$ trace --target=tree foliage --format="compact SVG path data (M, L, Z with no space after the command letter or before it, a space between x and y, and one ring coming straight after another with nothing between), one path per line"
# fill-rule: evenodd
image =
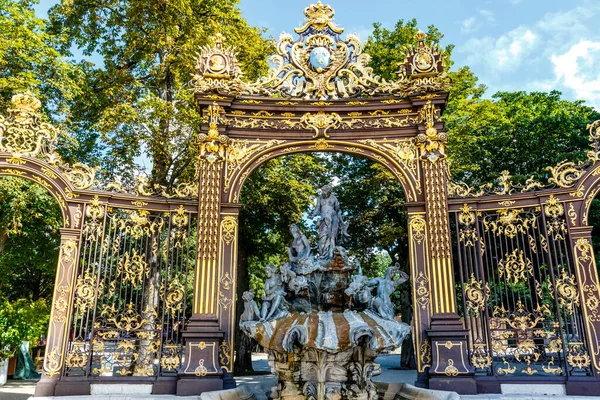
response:
M475 185L491 182L505 169L514 176L516 181L522 181L531 176L544 182L548 176L547 166L553 166L566 159L577 162L585 159L588 148L587 124L600 117L597 111L579 101L568 101L561 98L561 92L553 91L548 93L534 92L498 92L489 99L481 99L465 103L453 112L443 114L449 134L449 155L451 163L451 170L455 178L465 180Z
M62 224L62 215L56 201L47 190L29 180L13 177L2 177L0 181L0 297L12 301L23 298L35 301L41 299L51 300L60 243L60 234L58 229Z
M88 55L96 53L102 57L103 65L89 71L86 97L74 107L78 112L73 121L82 129L94 132L106 145L103 167L107 177L130 177L146 154L152 167L150 176L153 183L170 186L180 179L188 179L193 176L196 151L195 145L200 119L194 105L192 93L185 88L193 75L197 50L209 42L210 36L218 32L223 34L229 44L238 45L239 59L250 79L267 68L265 55L270 52L271 43L261 37L261 30L248 25L237 6L238 0L212 1L196 0L149 1L141 0L96 1L75 0L62 2L51 10L53 31L70 38L64 44L64 50L75 44Z
M12 356L22 341L27 341L35 343L39 340L42 335L45 335L48 325L50 313L50 308L46 302L42 300L32 301L25 299L20 299L13 302L0 298L0 361Z
M79 81L82 77L82 72L78 65L68 62L58 49L65 40L65 36L52 34L48 30L48 24L46 20L36 17L34 11L34 5L39 1L31 0L0 0L0 110L5 111L13 94L30 91L41 100L48 114L57 118L55 122L68 116L68 103L79 94Z

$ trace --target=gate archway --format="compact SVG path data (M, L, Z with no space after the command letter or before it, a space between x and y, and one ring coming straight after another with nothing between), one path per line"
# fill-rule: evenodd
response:
M39 121L39 102L26 95L16 96L6 117L0 117L0 173L30 178L47 187L56 196L65 217L43 377L35 390L38 395L89 394L90 384L144 382L155 393L195 394L236 384L232 377L237 233L240 189L249 173L266 160L284 154L308 151L336 151L363 155L384 164L402 184L407 199L414 312L413 331L420 384L465 393L497 391L509 374L499 375L500 369L517 371L526 378L555 375L554 381L567 385L568 393L593 392L600 386L600 290L586 217L590 203L600 186L597 175L599 124L590 126L594 147L586 166L565 162L552 169L551 189L535 181L516 188L505 173L496 186L477 189L447 180L446 137L441 119L450 85L439 50L420 32L415 47L407 50L396 81L388 82L374 74L356 36L340 37L344 30L334 25L332 8L320 3L306 8L306 24L296 29L298 39L282 35L268 76L254 83L243 82L234 51L217 35L213 45L201 49L195 77L190 84L205 122L198 140L197 181L181 183L170 191L152 186L142 177L129 189L116 182L99 187L92 167L63 164L55 151L56 129ZM496 320L506 325L495 330L509 333L521 328L507 328L530 316L525 336L499 338L468 320L471 311L487 312L489 270L501 263L498 257L483 261L482 231L487 223L522 231L529 211L544 234L526 240L516 239L499 254L531 250L533 242L565 277L558 288L562 275L549 275L556 309L569 303L579 319L564 340L561 325L548 337L535 336L537 331L551 331L534 314L536 303L521 312L517 302L507 304ZM543 277L525 263L524 274L539 281ZM493 339L506 348L502 353L521 358L503 360ZM559 353L544 350L560 338ZM556 231L562 238L542 249ZM483 240L488 249L496 246L496 239ZM455 281L462 286L460 310ZM520 361L537 355L544 363ZM456 234L450 231L449 219L455 220ZM462 257L452 253L454 244Z

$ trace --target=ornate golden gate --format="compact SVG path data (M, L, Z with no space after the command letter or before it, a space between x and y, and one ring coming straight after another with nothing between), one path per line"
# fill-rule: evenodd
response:
M598 344L600 294L587 221L588 206L598 190L597 147L591 157L592 169L565 163L552 170L555 189L528 192L541 187L533 183L517 194L505 175L495 193L478 193L462 184L447 182L446 137L441 120L450 84L439 51L421 32L400 67L399 80L391 83L374 75L355 35L342 39L343 29L334 25L332 8L318 3L305 9L306 23L297 29L298 39L282 34L269 76L252 83L243 82L233 49L225 47L221 36L201 51L191 87L204 120L199 137L196 182L181 183L172 190L150 186L142 177L129 189L117 183L98 185L93 169L80 164L65 166L55 151L57 129L39 121L39 102L27 95L16 95L6 117L0 117L0 174L30 179L49 189L62 208L64 223L43 378L37 386L36 395L88 394L93 383L148 383L154 393L194 394L236 385L232 375L239 202L242 186L251 171L269 159L286 154L311 151L333 151L366 156L384 165L401 182L407 199L414 312L413 331L420 385L468 393L498 390L500 383L518 373L526 377L555 376L575 393L574 382L586 381L583 388L596 388L600 359ZM512 298L507 293L508 283L524 287ZM591 130L594 141L598 137L595 124Z

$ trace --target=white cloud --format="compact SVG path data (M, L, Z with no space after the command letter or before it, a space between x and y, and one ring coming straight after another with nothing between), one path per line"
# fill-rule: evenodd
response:
M490 23L495 21L495 14L490 10L483 9L478 11L478 15L469 17L461 22L461 31L464 33L472 33L478 30L482 27L484 23Z
M494 13L490 10L487 10L483 9L484 10L479 10L479 12L483 18L484 17L487 21L488 22L493 22L495 21L495 17Z
M576 98L586 100L597 107L600 103L600 72L595 67L600 61L600 41L596 42L587 40L582 40L571 46L568 51L560 55L552 55L551 60L554 67L554 73L558 83L573 91Z
M461 31L465 33L469 33L474 31L478 29L477 23L476 25L477 20L474 16L469 18L462 21L461 27Z
M504 71L513 70L520 65L525 57L531 54L539 42L538 35L528 28L524 27L519 27L496 38L488 37L478 38L472 38L465 43L463 52L469 53L466 58L466 65L484 65L491 71Z
M514 5L520 4L523 0L509 0L510 3Z

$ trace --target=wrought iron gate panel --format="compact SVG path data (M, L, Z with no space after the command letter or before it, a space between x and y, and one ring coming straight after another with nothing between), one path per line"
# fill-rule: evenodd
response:
M157 376L174 375L181 362L183 325L191 313L188 309L193 285L192 281L196 247L196 216L185 211L183 206L172 212L161 212L115 208L103 204L96 198L87 205L81 239L79 264L74 293L74 309L65 361L64 376Z
M531 207L478 211L466 202L460 211L454 213L454 232L457 291L460 295L459 306L470 334L469 342L471 363L477 375L489 375L504 379L520 376L538 377L591 375L590 361L585 344L585 330L568 231L563 204L551 194L546 203Z

